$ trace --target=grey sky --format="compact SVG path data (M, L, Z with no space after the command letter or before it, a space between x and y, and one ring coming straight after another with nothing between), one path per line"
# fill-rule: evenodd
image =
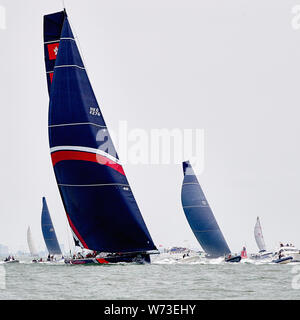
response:
M300 203L299 100L300 48L300 30L294 30L291 25L292 16L291 11L300 1L259 0L183 0L134 0L94 1L64 0L71 22L78 39L91 82L109 129L117 131L119 120L127 120L130 128L195 128L205 129L205 169L199 180L232 252L239 251L245 243L251 252L257 250L253 234L256 217L260 216L266 243L271 250L280 241L291 242L299 246ZM6 30L0 30L1 48L0 70L1 104L1 160L0 243L8 245L11 249L27 248L26 231L29 224L40 249L44 247L40 226L41 198L46 196L59 240L67 245L68 227L50 161L47 126L48 102L43 55L42 25L43 15L63 9L61 1L15 0L0 0L6 11ZM183 245L184 239L197 246L195 238L187 223L182 209L180 196L183 173L180 165L133 165L128 163L124 167L145 221L156 245Z

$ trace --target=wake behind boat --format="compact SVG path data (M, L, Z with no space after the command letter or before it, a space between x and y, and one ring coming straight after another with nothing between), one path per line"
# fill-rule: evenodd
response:
M96 255L93 257L82 257L74 256L74 258L69 258L65 259L65 263L68 264L98 264L119 263L135 263L139 264L150 263L150 259L149 254L145 253L144 254L140 253L141 254L131 253L133 254L127 253L113 253L111 254L102 254Z
M179 247L170 247L172 248L165 249L163 253L162 251L160 254L160 259L167 259L169 258L173 260L179 261L183 260L186 261L190 260L194 260L194 258L198 258L198 260L201 256L201 253L198 251L193 250L189 248Z
M189 161L183 162L183 163L184 180L183 180L181 196L182 204L185 215L192 230L200 245L207 254L208 259L209 258L225 257L225 262L238 262L241 260L241 256L232 254L215 218L215 217L208 203L196 176Z
M154 244L141 214L110 136L90 83L68 20L67 13L63 11L44 16L44 47L47 81L50 100L49 109L49 139L51 156L57 183L74 240L76 246L95 252L97 258L100 254L106 257L97 259L83 256L83 258L67 259L66 262L74 264L132 262L139 260L150 263L150 254L159 252Z

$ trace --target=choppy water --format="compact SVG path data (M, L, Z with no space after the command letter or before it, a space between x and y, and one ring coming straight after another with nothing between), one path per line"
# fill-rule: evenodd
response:
M89 265L91 266L56 264L32 264L29 260L16 264L1 264L0 269L0 299L139 299L273 299L300 299L300 264L288 264L284 265L248 262L244 260L243 263L225 263L218 260L203 262L198 257L180 261L168 257L158 256L153 258L153 263L149 265L122 264L114 265Z

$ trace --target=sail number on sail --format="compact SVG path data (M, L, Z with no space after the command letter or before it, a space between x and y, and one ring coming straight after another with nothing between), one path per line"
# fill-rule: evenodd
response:
M92 115L101 116L101 114L99 108L90 107L90 112L88 112Z

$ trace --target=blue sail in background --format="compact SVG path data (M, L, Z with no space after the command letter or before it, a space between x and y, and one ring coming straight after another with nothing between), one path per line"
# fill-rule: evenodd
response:
M49 254L53 255L55 254L60 255L62 254L56 235L51 218L46 201L45 197L42 198L43 205L42 210L41 221L42 231L45 243Z
M189 224L203 250L212 257L216 257L223 256L231 252L230 250L214 216L214 215L207 201L195 174L188 160L183 163L184 178L182 188L181 198L184 211Z
M156 249L141 214L118 157L90 83L70 26L65 11L44 16L44 44L45 60L50 101L49 108L49 136L51 156L57 182L66 213L73 235L75 244L87 249L104 252L148 252Z

